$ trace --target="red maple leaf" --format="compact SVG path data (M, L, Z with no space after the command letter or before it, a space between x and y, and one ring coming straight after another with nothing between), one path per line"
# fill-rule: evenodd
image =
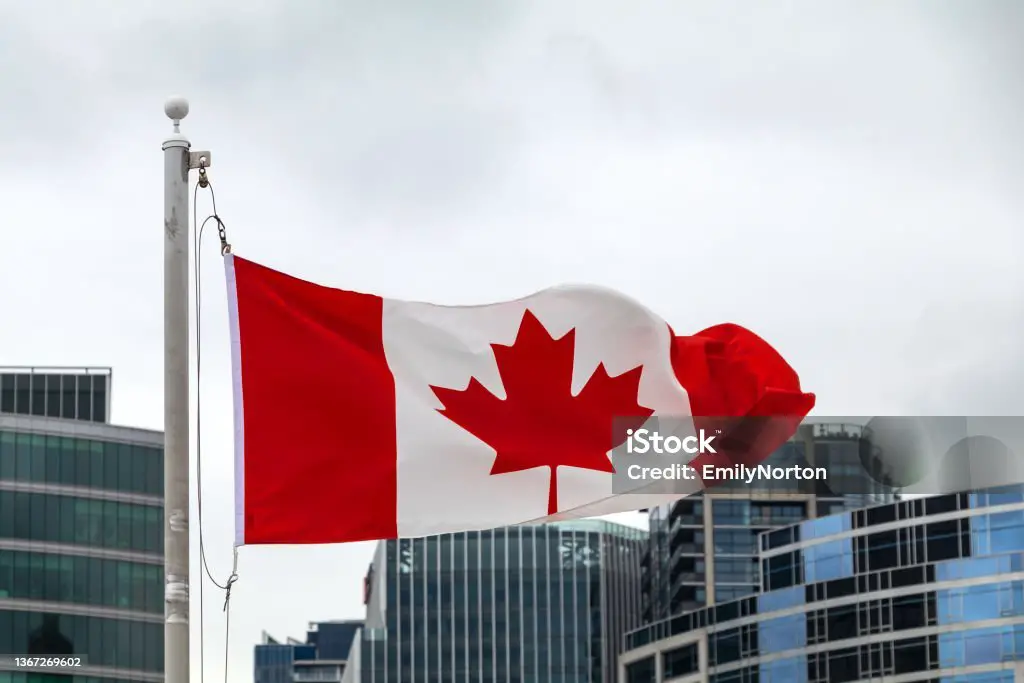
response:
M512 345L491 344L506 396L505 400L494 396L474 377L464 390L431 386L432 390L445 407L437 411L495 449L496 455L490 474L495 475L545 467L550 468L548 515L557 513L557 467L573 467L611 473L615 471L607 453L624 441L626 429L640 427L654 411L636 402L643 365L612 377L600 363L577 396L571 395L575 350L575 328L558 339L553 338L534 315L528 310L524 314L515 340Z

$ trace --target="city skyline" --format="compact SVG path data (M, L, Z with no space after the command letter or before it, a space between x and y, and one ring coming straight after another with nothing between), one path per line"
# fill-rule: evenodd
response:
M682 332L731 318L774 341L819 398L816 414L1023 414L1024 367L1014 345L1024 334L1024 277L1014 260L1021 252L1021 122L1019 7L979 0L967 10L909 1L887 10L840 3L798 15L758 7L738 17L723 5L697 9L654 3L588 3L586 12L573 5L454 2L425 11L420 4L322 3L300 12L281 0L219 3L142 1L85 10L59 2L41 18L31 3L2 5L0 27L10 93L0 134L6 223L0 247L0 286L6 318L0 360L11 365L98 365L114 367L113 423L162 430L161 143L170 129L161 107L168 94L188 96L193 110L182 126L196 150L211 150L218 207L238 253L327 284L419 300L466 304L499 300L567 281L595 282L642 299ZM362 578L374 544L339 547L242 548L232 598L229 683L251 683L253 646L261 632L298 635L308 621L361 616ZM231 401L223 270L210 229L202 254L202 379L192 387L202 398L204 540L211 571L221 583L230 574L232 530ZM205 583L205 678L223 679L224 597ZM199 519L192 495L192 677L199 682ZM210 211L208 195L200 191L199 220Z

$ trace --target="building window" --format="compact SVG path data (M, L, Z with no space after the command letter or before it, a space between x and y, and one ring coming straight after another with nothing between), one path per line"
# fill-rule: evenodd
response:
M163 496L163 450L157 447L19 432L0 432L0 479L75 486L156 496Z
M653 656L629 664L625 667L626 671L626 683L657 683L656 672L656 664Z
M802 559L798 550L768 558L763 563L764 586L766 591L774 591L795 586L802 583Z
M724 585L716 584L715 589L715 598L716 602L725 602L735 600L758 592L758 585Z
M164 611L164 578L162 565L32 552L0 550L0 598L42 600L108 607L160 614Z
M850 539L842 539L803 548L804 574L804 581L809 583L832 580L847 577L853 575L853 562L852 545Z
M0 491L0 538L4 538L87 545L131 551L163 553L163 508L159 507L47 494Z
M14 611L0 611L0 652L61 655L78 655L88 659L90 666L107 666L138 671L163 672L163 624L94 617Z
M715 528L713 534L716 557L720 554L749 555L756 555L758 551L757 540L757 531L750 529L725 529Z
M666 678L678 677L698 672L699 668L698 651L696 643L692 643L669 651L663 654L663 677Z
M761 654L770 654L803 648L807 643L807 626L809 619L804 613L762 621L758 625L760 649Z
M748 526L751 522L751 502L743 500L727 500L713 500L713 520L715 525L727 525Z

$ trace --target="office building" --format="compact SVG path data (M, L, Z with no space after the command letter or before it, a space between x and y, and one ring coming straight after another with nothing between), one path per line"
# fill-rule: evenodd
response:
M307 632L307 643L312 644L316 649L317 659L329 661L346 660L349 653L356 634L364 625L363 620L333 620L331 621L311 623Z
M315 646L288 637L284 642L279 642L264 631L261 643L254 647L254 683L292 683L296 662L315 660Z
M262 643L254 647L254 683L340 683L352 643L364 622L355 620L310 622L305 642L290 638L283 642L277 641L264 632Z
M759 534L777 527L842 511L896 499L888 487L866 485L860 453L860 426L806 423L800 427L792 439L769 457L768 464L786 466L803 462L828 468L828 487L819 482L782 480L735 487L720 485L700 496L687 498L649 511L650 545L642 566L644 620L650 621L757 592L760 581L757 542Z
M345 683L610 683L615 680L617 651L623 634L640 624L639 567L647 533L642 530L597 520L544 524L380 542L366 582L367 624L351 653Z
M161 433L110 425L110 370L11 370L0 372L0 655L60 655L81 657L86 665L62 679L83 683L125 681L158 682L163 680L164 583L163 578L163 439ZM0 665L1 683L25 683L48 678L15 670L8 661Z
M762 593L663 619L627 635L620 668L621 683L847 683L874 681L945 683L1008 683L1024 680L1024 485L915 499L842 513L782 528L761 536Z

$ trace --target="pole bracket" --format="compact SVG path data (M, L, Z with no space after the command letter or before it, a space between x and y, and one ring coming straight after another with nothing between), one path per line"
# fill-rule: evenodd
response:
M188 159L189 165L189 169L209 168L212 164L211 157L211 153L208 151L201 151L197 152L189 152Z

